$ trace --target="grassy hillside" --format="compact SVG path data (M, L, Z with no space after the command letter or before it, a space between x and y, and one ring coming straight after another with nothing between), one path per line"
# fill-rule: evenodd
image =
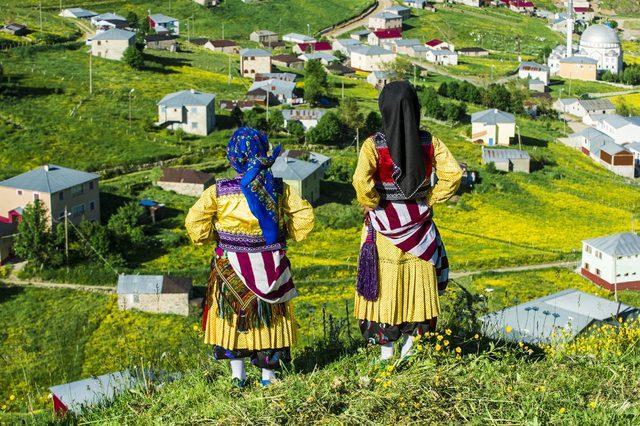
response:
M600 0L600 8L605 9L612 10L620 14L635 14L640 13L640 5L637 1L633 0Z

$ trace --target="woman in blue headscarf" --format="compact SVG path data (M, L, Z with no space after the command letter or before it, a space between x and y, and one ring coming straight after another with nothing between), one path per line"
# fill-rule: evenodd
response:
M312 206L301 198L279 179L275 178L270 169L280 153L280 145L269 155L268 139L264 133L250 128L240 128L232 135L227 148L227 157L237 176L230 179L219 180L205 191L189 212L186 219L187 232L194 243L198 245L214 242L216 247L212 263L203 321L206 343L214 345L214 356L218 359L230 359L234 384L241 387L245 384L244 358L250 358L252 364L262 369L262 385L268 385L275 377L275 369L283 362L290 360L290 347L295 342L296 334L291 300L297 295L286 253L286 239L293 238L296 242L304 239L313 228L314 216Z

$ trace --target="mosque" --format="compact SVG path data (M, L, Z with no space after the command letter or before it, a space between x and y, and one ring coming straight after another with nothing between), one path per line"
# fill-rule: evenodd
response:
M584 80L595 80L600 73L608 71L617 75L623 71L623 54L619 38L615 30L605 25L591 25L583 32L577 49L573 42L573 35L574 21L572 16L567 22L567 40L566 45L560 45L554 48L548 60L548 64L551 74L558 75L562 77ZM572 11L572 1L568 1L569 5Z

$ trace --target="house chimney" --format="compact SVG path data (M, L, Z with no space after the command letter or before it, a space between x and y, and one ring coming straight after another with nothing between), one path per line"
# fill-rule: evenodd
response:
M193 94L195 94L195 89L190 89L190 92Z
M50 166L47 164L48 165L44 165L44 170L47 172L51 171L50 170Z

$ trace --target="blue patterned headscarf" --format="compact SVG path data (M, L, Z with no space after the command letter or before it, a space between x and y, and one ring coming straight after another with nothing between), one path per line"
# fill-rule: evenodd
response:
M242 127L235 131L228 144L227 151L227 158L232 166L241 177L240 184L244 195L248 202L251 211L258 220L260 226L267 245L276 243L279 237L278 202L279 196L274 177L270 169L281 150L280 145L275 148L272 154L268 155L269 144L266 134L252 128Z

